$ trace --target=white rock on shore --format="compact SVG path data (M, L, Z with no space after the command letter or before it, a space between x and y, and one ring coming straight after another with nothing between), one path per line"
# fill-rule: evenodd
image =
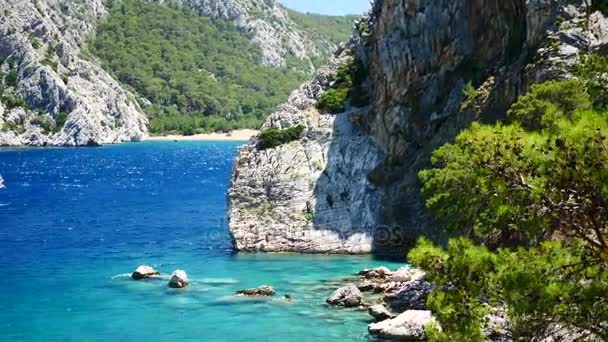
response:
M425 327L430 324L436 322L430 311L422 310L410 310L402 313L395 318L382 321L382 322L370 324L368 328L370 334L379 336L383 338L405 340L423 340L426 338Z

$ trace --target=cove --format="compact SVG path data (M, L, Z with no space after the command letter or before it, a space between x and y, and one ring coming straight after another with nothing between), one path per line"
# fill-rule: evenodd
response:
M372 318L364 312L326 307L324 300L340 284L340 278L366 268L385 265L393 269L401 266L363 256L233 254L226 218L226 195L233 159L241 142L149 142L143 143L76 149L17 149L0 151L0 169L6 188L0 191L0 300L3 306L0 316L0 339L5 340L40 341L165 340L173 339L223 341L332 341L336 340L369 341L366 326ZM127 274L140 264L148 264L158 269L166 276L176 269L185 269L191 278L192 286L182 291L167 289L165 281L132 282ZM288 304L279 300L234 298L234 291L265 284L274 286L280 295L289 293L295 300Z

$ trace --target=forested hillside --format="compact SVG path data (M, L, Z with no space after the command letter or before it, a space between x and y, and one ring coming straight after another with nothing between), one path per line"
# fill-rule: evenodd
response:
M153 134L172 132L187 134L205 131L225 131L238 128L257 128L266 116L309 76L310 68L296 57L289 58L287 66L275 68L262 65L259 47L251 42L252 34L240 31L232 22L216 20L197 14L185 7L165 6L140 0L112 1L109 16L98 27L96 36L89 46L90 51L101 61L103 67L137 94L139 101L150 120L149 131ZM353 18L313 16L289 11L295 22L318 40L338 42L348 37Z

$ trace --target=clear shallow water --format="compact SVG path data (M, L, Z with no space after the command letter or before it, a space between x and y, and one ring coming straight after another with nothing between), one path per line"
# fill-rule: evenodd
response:
M40 149L0 151L0 174L4 177L7 188L0 191L0 296L0 340L49 341L164 341L168 340L275 341L365 341L369 339L365 329L370 317L364 312L328 308L322 303L336 286L335 279L365 268L383 264L392 267L400 266L363 257L344 257L289 255L232 255L226 220L226 192L232 163L238 144L230 142L197 142L187 143L157 142L81 149ZM165 275L176 269L186 269L192 281L191 287L182 291L168 289L163 281L135 282L124 276L140 264L154 265ZM263 284L273 285L281 294L290 293L295 301L287 305L279 300L250 300L232 297L234 291Z

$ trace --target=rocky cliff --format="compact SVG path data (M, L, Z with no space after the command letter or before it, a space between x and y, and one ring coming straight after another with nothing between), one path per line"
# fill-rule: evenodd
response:
M347 47L367 69L368 78L363 87L369 91L372 103L363 109L348 105L345 112L335 115L319 112L315 106L322 93L330 87L332 76L340 62L350 54L339 51L336 59L300 90L266 122L266 127L283 128L298 124L307 127L301 139L272 149L260 150L255 139L241 150L235 164L229 196L231 230L237 250L358 253L371 252L403 255L404 249L422 234L439 237L439 229L425 209L419 193L418 171L428 165L431 151L454 138L458 132L476 120L490 122L502 119L509 105L533 83L555 78L568 77L580 51L605 51L608 46L608 21L598 12L587 18L581 4L567 6L563 1L541 0L411 0L401 1L377 0L367 18L357 24L355 36ZM476 88L474 98L465 99L464 90L468 82Z
M136 75L123 75L122 81L131 86L126 88L111 77L113 70L102 70L100 63L87 49L86 44L95 33L97 23L108 15L109 4L118 5L120 1L93 0L88 1L34 0L8 0L0 3L0 11L3 15L0 25L0 126L0 146L15 145L49 145L72 146L138 141L147 135L147 119L138 102L144 106L150 103L139 93L136 97L127 90L139 91L124 79L137 79ZM184 6L215 21L233 22L261 50L261 64L273 67L287 67L300 77L313 71L315 63L326 58L336 47L331 38L293 20L288 10L273 0L148 0L153 3L169 6ZM346 27L346 21L341 21L339 25Z
M141 140L146 134L146 118L132 95L125 90L81 50L86 38L94 32L95 23L106 14L103 0L80 1L38 0L5 0L0 3L2 18L0 22L0 68L2 76L2 104L0 108L0 145L58 145L67 146L92 145Z
M253 43L260 47L262 54L262 61L264 65L276 67L285 66L288 58L293 57L307 61L312 69L312 59L324 57L337 47L329 40L315 41L308 35L290 17L286 9L274 0L226 0L222 1L212 0L160 0L161 3L176 4L189 7L201 15L207 16L215 20L223 20L232 22L243 31L254 33Z

